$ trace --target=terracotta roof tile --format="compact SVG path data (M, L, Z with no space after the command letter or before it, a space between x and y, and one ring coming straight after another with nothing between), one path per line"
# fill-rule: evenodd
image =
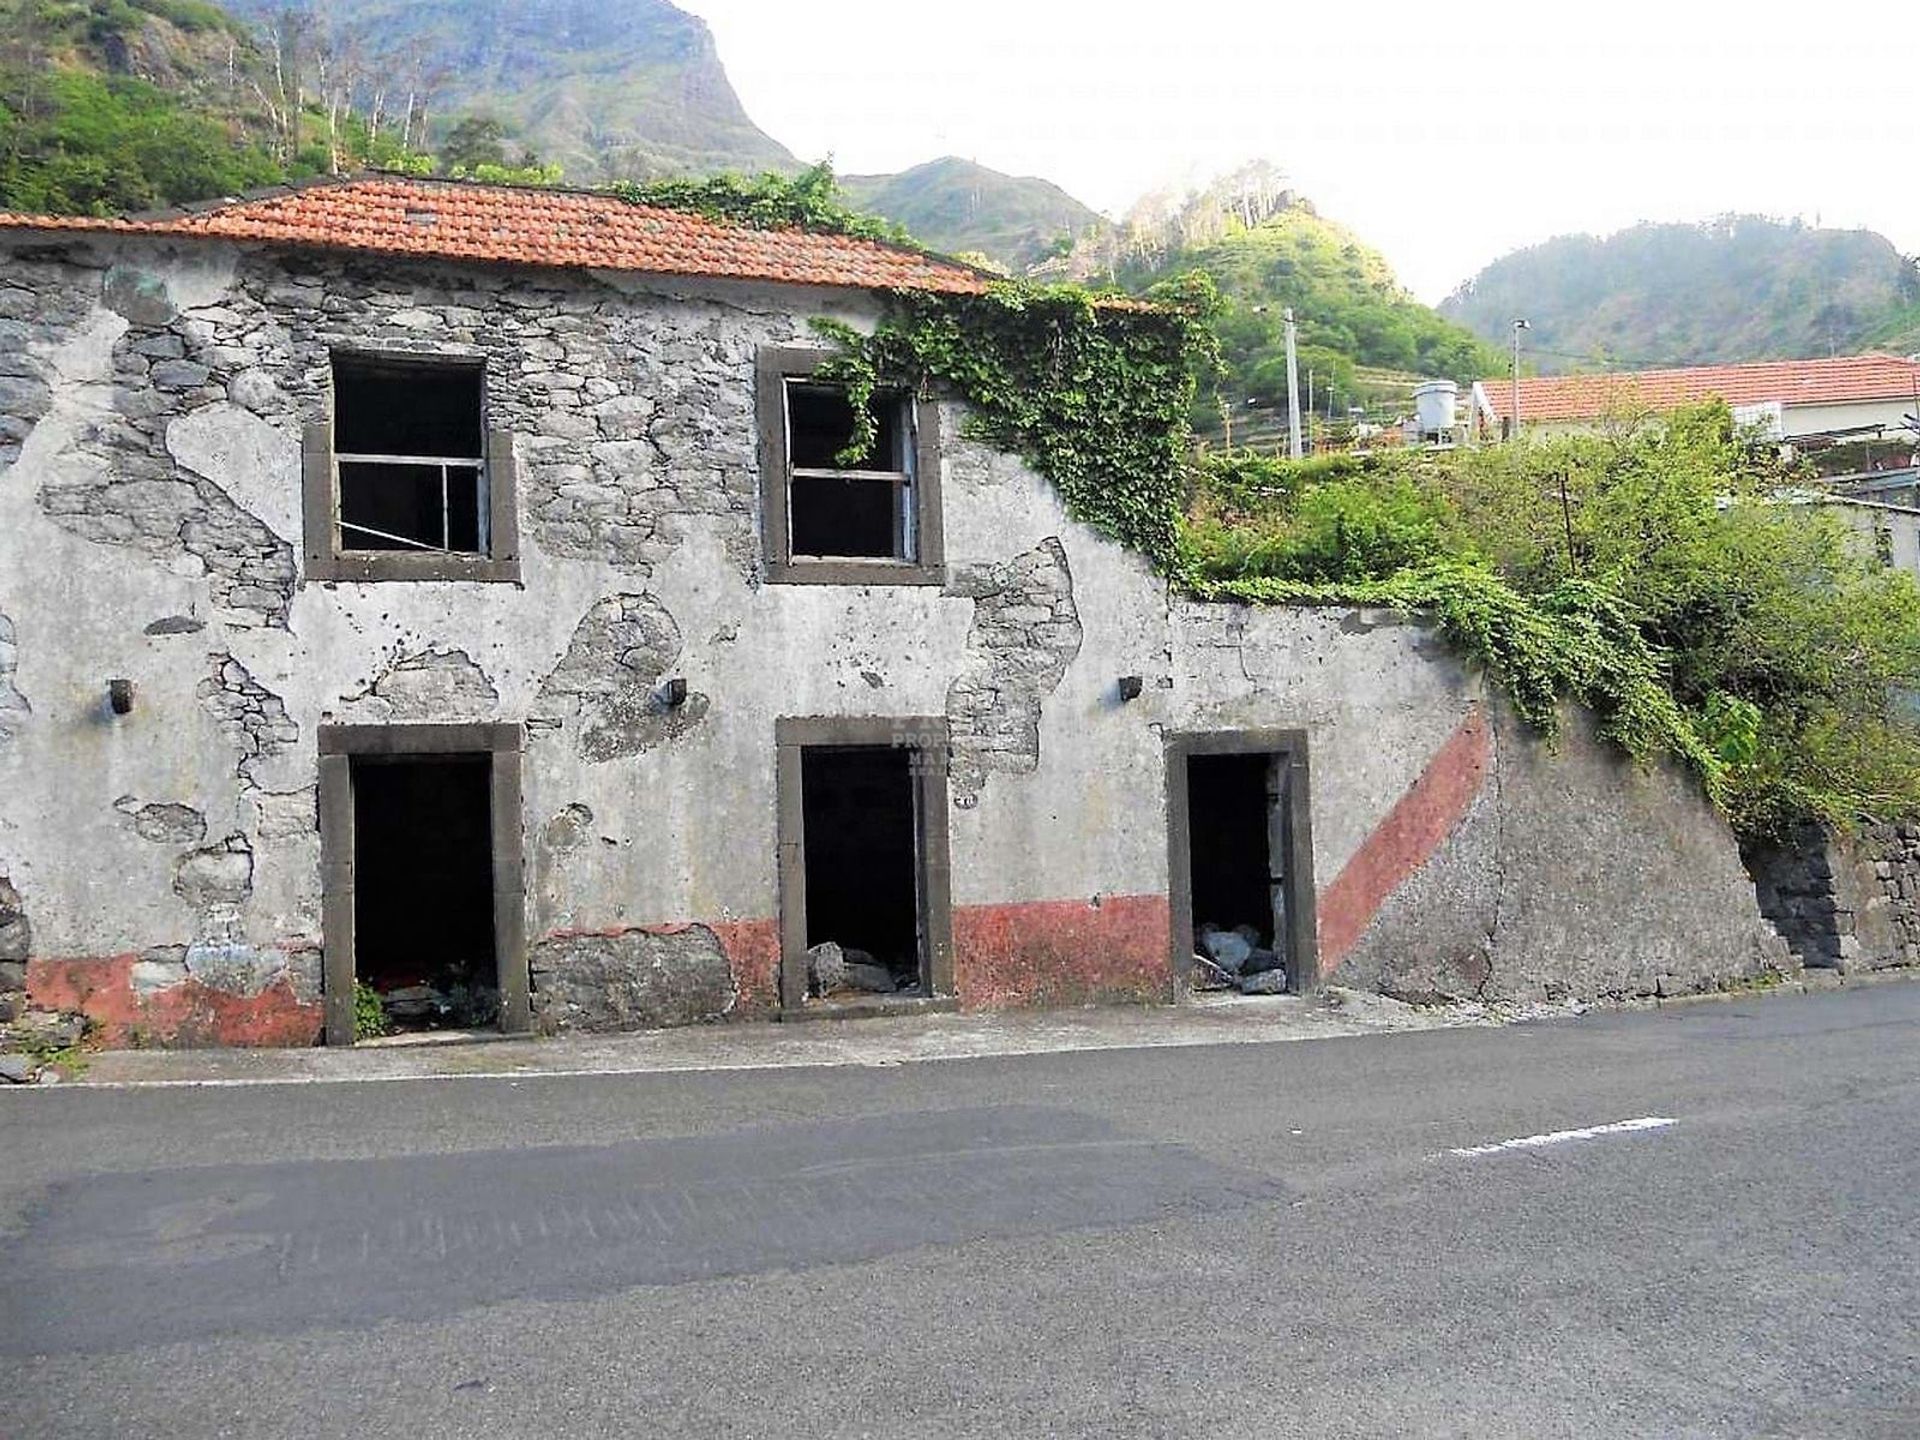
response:
M970 267L900 246L837 235L758 229L683 212L639 206L609 194L372 175L312 184L175 214L115 219L43 216L0 211L0 228L201 237L373 254L860 288L979 293L992 278Z
M1659 412L1718 396L1733 407L1777 401L1787 406L1838 404L1914 397L1920 362L1892 355L1870 354L1840 358L1653 370L1594 375L1523 378L1519 384L1522 422L1581 420L1613 413L1644 411ZM1497 416L1506 420L1512 407L1512 379L1502 376L1481 382Z

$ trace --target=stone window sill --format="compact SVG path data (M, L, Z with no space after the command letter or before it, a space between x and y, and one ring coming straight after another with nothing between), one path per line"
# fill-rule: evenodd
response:
M864 585L943 585L945 581L945 566L933 564L909 564L880 561L790 561L777 560L769 562L767 576L769 583L779 584Z
M341 554L329 557L307 557L303 579L314 582L331 581L362 582L456 581L518 584L521 580L520 560L473 555L419 555L395 552Z

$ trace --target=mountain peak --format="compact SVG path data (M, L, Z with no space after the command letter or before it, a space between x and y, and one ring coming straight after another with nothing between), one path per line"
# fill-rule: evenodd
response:
M437 130L470 113L501 120L510 141L561 167L572 180L634 179L723 170L798 170L796 157L752 123L731 84L706 21L662 0L330 0L299 0L296 5L329 33L433 79ZM287 7L286 0L227 0L232 11L265 22Z

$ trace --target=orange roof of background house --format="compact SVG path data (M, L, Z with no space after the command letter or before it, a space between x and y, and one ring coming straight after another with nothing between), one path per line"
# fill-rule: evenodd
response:
M425 179L375 174L298 185L180 212L131 218L57 217L0 211L0 228L210 238L342 252L861 288L970 293L984 292L993 278L971 267L901 246L840 235L754 228L686 212L636 205L612 194Z
M1588 419L1613 413L1658 412L1716 397L1735 407L1777 401L1790 407L1913 398L1920 362L1893 355L1871 354L1849 357L1582 375L1523 378L1520 383L1520 407L1523 423ZM1512 379L1500 376L1480 383L1497 417L1505 421L1512 408Z

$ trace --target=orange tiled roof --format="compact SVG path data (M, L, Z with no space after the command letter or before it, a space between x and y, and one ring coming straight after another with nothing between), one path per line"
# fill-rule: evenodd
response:
M1841 404L1914 397L1920 363L1893 355L1871 354L1839 358L1654 370L1598 375L1523 378L1519 384L1522 422L1577 420L1624 412L1659 412L1718 396L1734 407L1777 401L1787 406ZM1504 421L1512 408L1511 377L1496 377L1481 382L1496 415Z
M678 211L639 206L603 193L369 175L298 186L173 214L115 219L43 216L0 211L0 228L211 238L370 254L862 288L974 293L987 289L991 277L970 267L900 246L837 235L758 229Z

